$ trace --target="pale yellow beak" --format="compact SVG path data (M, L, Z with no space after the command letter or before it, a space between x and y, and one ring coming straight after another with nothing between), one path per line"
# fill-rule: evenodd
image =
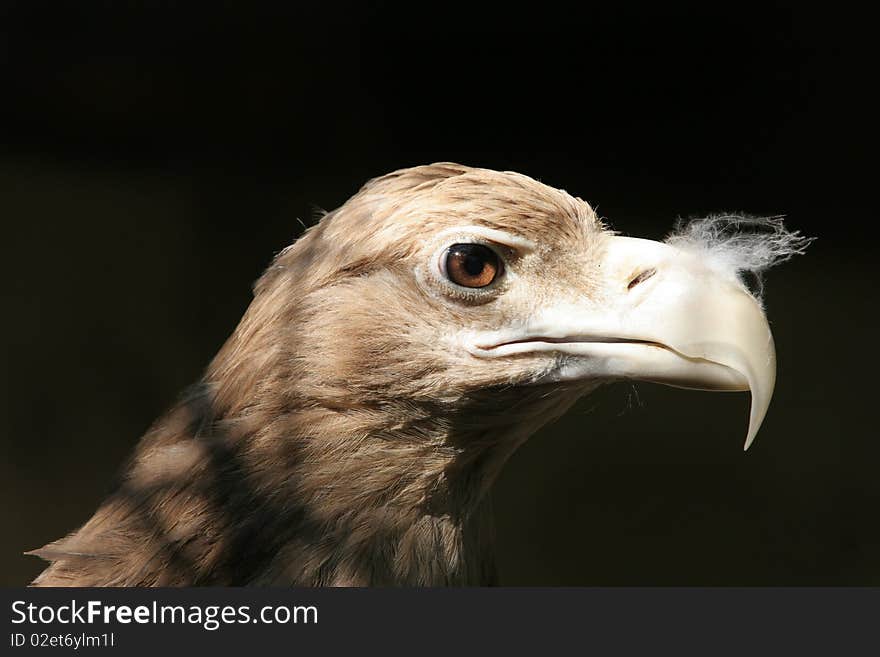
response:
M761 306L732 273L715 268L707 258L659 242L614 236L609 242L600 272L605 287L601 299L563 303L541 310L521 328L481 333L472 337L468 350L480 357L500 357L521 353L554 351L563 354L559 367L545 375L551 380L630 379L650 381L686 388L727 391L751 391L752 401L745 449L753 442L767 411L775 385L776 360L772 334Z

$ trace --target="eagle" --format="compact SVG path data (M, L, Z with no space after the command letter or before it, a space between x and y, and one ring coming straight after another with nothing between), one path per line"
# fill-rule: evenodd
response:
M746 448L754 439L770 403L776 372L774 343L760 296L748 278L804 249L810 240L785 229L780 220L721 215L683 224L663 242L626 237L611 230L587 202L522 174L444 163L402 169L374 179L280 252L255 284L253 298L241 321L194 386L143 435L107 497L86 524L68 536L29 553L51 562L33 586L415 586L497 584L489 492L506 460L527 438L599 386L615 380L641 380L692 389L751 392Z

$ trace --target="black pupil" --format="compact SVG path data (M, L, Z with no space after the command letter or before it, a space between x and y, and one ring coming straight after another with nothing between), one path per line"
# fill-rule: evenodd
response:
M459 244L451 249L450 255L457 258L465 273L470 276L476 277L483 273L488 262L494 258L494 253L488 248L482 245L476 244Z
M486 263L482 254L468 253L465 256L463 264L465 271L472 276L476 276L482 273Z

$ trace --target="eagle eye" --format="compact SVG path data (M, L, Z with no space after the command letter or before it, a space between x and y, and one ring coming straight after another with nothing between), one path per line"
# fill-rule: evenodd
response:
M449 247L441 261L444 275L452 282L460 286L470 288L482 288L489 285L498 278L502 271L502 262L498 255L490 248L484 245L475 243L459 243Z

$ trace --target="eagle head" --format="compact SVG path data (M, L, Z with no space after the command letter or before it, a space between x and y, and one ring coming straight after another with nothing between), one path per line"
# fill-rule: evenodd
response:
M746 446L754 439L770 403L776 372L774 341L759 298L744 282L743 272L755 272L804 249L809 241L785 230L779 221L719 216L685 225L664 242L621 237L608 228L585 201L521 175L444 163L401 170L373 180L280 253L256 285L253 303L196 388L142 439L117 491L79 532L36 553L56 561L38 583L291 583L295 584L478 583L493 580L487 554L491 536L485 495L506 459L527 437L601 383L617 380L646 380L685 388L752 392Z

